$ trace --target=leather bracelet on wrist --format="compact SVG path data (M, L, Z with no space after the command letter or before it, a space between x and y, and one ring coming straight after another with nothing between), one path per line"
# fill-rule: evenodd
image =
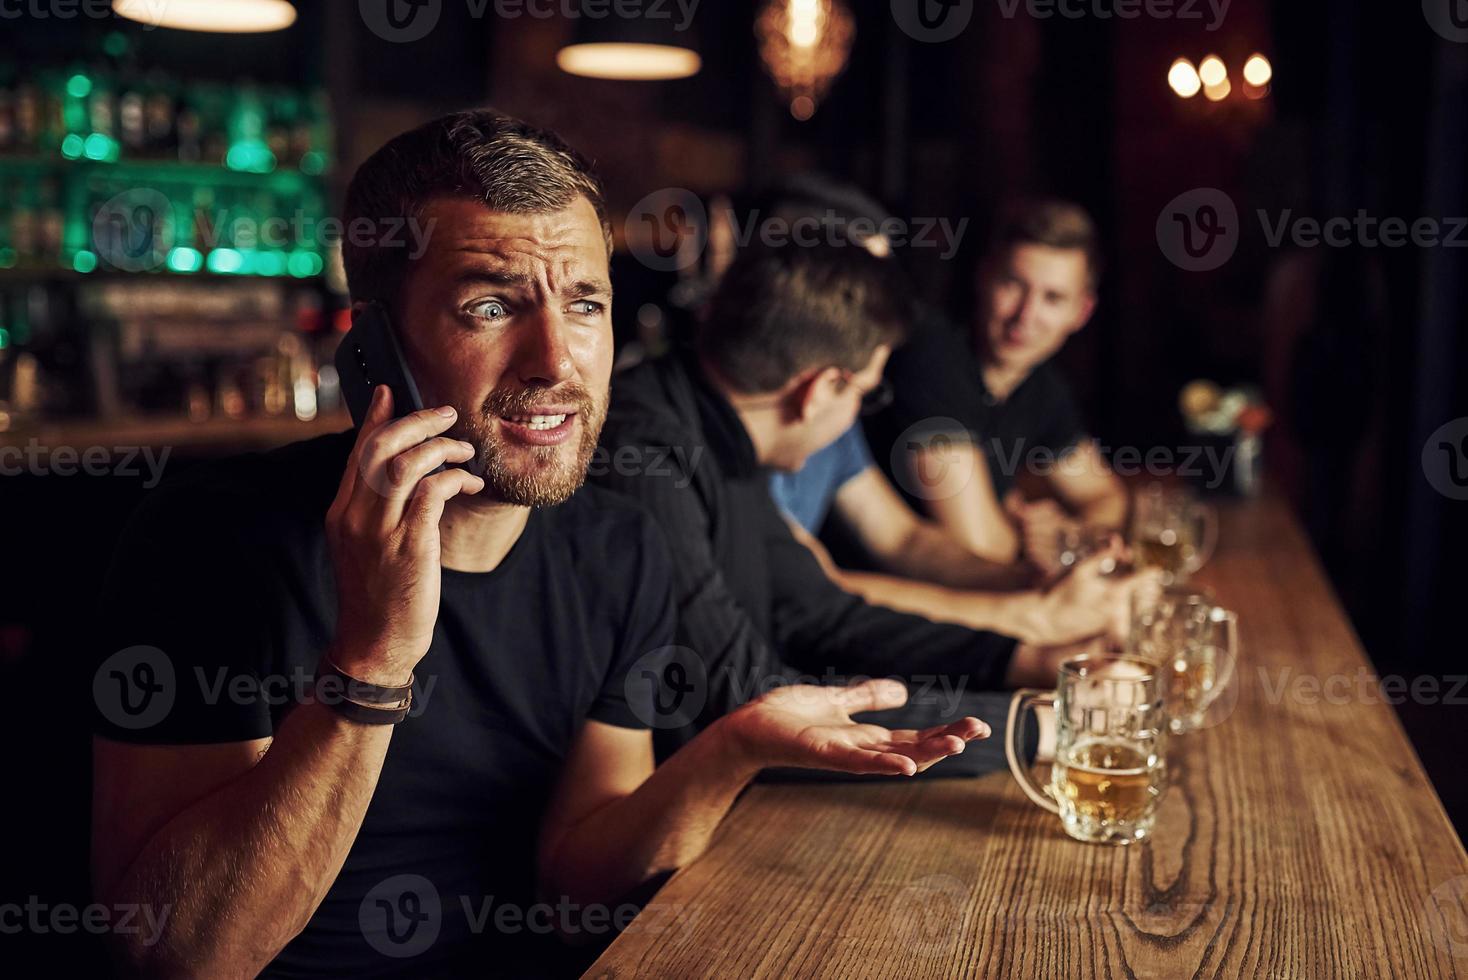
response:
M407 685L396 687L382 686L351 676L333 663L329 657L323 657L317 680L318 697L325 694L336 699L345 698L363 705L397 708L402 707L411 695L415 675L411 674Z
M399 708L388 708L363 704L344 698L333 698L323 701L336 712L349 720L359 724L378 725L397 724L407 717L411 703L411 695L407 704Z

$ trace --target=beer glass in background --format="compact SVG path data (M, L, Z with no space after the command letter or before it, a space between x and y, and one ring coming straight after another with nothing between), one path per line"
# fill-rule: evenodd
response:
M1217 539L1217 517L1213 508L1194 499L1190 493L1153 483L1137 494L1134 500L1130 539L1136 562L1142 567L1156 567L1162 569L1165 584L1181 583L1203 566L1211 556Z
M1160 675L1153 663L1129 655L1095 654L1075 657L1061 664L1056 690L1022 689L1013 694L1008 717L1006 751L1011 770L1023 790L1038 806L1058 815L1067 834L1084 842L1124 844L1143 839L1153 828L1157 808L1166 788L1165 747L1167 732ZM1056 753L1049 783L1040 787L1018 757L1018 737L1025 710L1042 704L1054 708L1056 722Z
M1237 614L1221 607L1206 593L1172 587L1160 590L1137 590L1131 598L1131 622L1126 652L1156 665L1162 678L1170 730L1177 735L1202 728L1206 712L1231 681L1238 654Z

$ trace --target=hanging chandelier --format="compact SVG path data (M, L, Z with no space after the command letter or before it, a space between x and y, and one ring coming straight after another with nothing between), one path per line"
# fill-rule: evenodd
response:
M756 19L755 29L763 64L785 99L793 116L802 121L810 119L834 80L846 67L855 33L854 19L842 0L768 0Z

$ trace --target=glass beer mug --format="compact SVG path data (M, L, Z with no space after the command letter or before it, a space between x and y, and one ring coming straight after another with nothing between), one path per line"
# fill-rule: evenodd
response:
M1154 591L1136 590L1131 599L1131 622L1126 652L1156 665L1164 680L1163 690L1171 731L1177 735L1202 728L1207 710L1231 682L1238 654L1238 615L1217 605L1208 594L1172 587Z
M1192 495L1182 490L1165 488L1159 484L1152 484L1136 495L1131 525L1131 544L1139 566L1161 568L1165 584L1179 583L1200 569L1211 557L1217 538L1217 517L1213 508L1194 499Z
M1167 730L1160 673L1152 663L1130 655L1106 654L1077 656L1061 664L1056 690L1021 689L1014 693L1009 710L1006 751L1011 770L1022 789L1038 806L1058 815L1067 834L1084 842L1124 844L1143 839L1152 830L1158 806L1166 788L1165 753ZM1045 704L1054 708L1057 730L1056 752L1048 785L1040 786L1018 757L1018 734L1025 709Z

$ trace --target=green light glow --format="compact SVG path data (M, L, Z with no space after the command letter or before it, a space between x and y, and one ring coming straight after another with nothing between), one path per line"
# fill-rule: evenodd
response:
M14 248L4 247L0 249L0 268L12 268L16 264L17 258L17 253Z
M9 331L2 327L0 327L0 350L6 349L10 344L10 336Z
M75 133L71 133L64 138L61 145L61 152L64 157L68 159L76 159L80 157L84 151L84 141L82 137Z
M120 32L115 31L108 34L103 40L103 50L112 57L120 57L126 53L128 48L128 41L126 36Z
M227 153L225 163L229 169L242 172L268 174L275 169L276 159L265 143L259 140L244 140L231 145Z
M299 250L290 253L287 263L289 273L296 278L308 278L320 274L323 267L322 259L314 253Z
M318 151L309 151L301 156L300 169L303 173L313 176L319 175L325 170L325 155Z
M238 273L243 265L243 257L239 251L231 248L219 248L210 252L207 261L207 267L210 272L222 274L231 274Z
M74 98L85 98L92 90L93 85L91 79L84 74L78 73L71 76L66 83L66 92Z
M167 257L167 266L172 271L182 273L191 273L196 272L203 266L203 257L199 251L190 247L179 246L170 250Z
M75 255L73 259L73 267L77 272L85 274L94 271L97 265L97 256L92 252L88 250L80 250Z
M256 273L263 276L280 276L286 272L286 261L282 253L271 251L258 253L255 257L254 267Z
M109 162L118 160L120 146L116 140L103 134L94 132L85 138L83 153L89 160Z

